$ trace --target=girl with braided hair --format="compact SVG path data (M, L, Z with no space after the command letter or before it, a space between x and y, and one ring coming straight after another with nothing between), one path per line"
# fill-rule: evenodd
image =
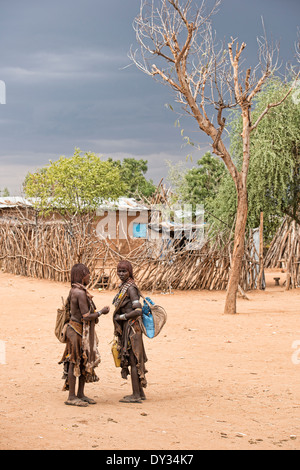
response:
M144 347L141 326L142 306L140 302L140 295L139 290L134 281L133 271L131 263L127 261L121 261L117 267L117 274L121 281L119 293L116 296L113 301L115 308L113 318L115 335L118 343L119 356L121 361L121 377L125 379L131 374L132 394L124 397L120 402L131 403L141 403L146 397L143 389L148 385L145 376L147 372L145 365L147 358Z
M93 399L86 397L84 393L84 388L86 383L95 382L99 381L94 369L101 363L100 355L98 349L98 340L95 329L95 325L99 322L99 315L109 313L110 307L105 307L98 313L91 296L86 287L90 281L90 273L87 267L83 264L75 264L71 271L71 288L69 296L71 311L71 318L66 331L66 337L67 343L63 357L60 362L64 364L64 373L65 385L63 390L69 390L69 396L65 404L82 407L97 403ZM75 391L76 385L76 378L78 378L78 391L77 396Z

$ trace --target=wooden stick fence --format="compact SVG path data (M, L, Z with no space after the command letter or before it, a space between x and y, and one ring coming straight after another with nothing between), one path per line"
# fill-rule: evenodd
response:
M101 240L97 237L92 219L87 217L75 217L70 221L37 219L33 220L20 216L16 219L10 219L3 217L0 221L0 264L3 271L20 275L62 282L70 282L70 270L75 263L84 263L90 268L92 282L91 287L104 287L110 289L116 289L120 282L116 274L117 263L122 259L128 259L133 265L139 289L151 291L156 290L170 291L172 289L187 290L199 289L218 290L226 290L230 271L232 247L232 240L223 241L221 234L216 240L206 240L200 251L188 250L184 247L178 250L175 240L166 247L162 244L155 254L155 242L146 240L127 254L123 255L117 242ZM257 271L257 261L253 254L253 244L250 236L246 246L241 276L240 287L245 291L256 288Z
M289 218L285 218L277 232L269 248L265 261L265 268L277 268L281 267L285 268L287 272L286 287L287 290L291 288L296 288L300 287L300 227L296 222L296 221Z

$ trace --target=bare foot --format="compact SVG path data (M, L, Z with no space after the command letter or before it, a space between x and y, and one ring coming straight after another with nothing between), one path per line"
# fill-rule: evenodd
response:
M78 398L84 402L88 403L89 404L97 404L95 403L97 402L92 399L85 396L78 396Z
M127 403L142 403L141 398L140 396L134 395L127 395L129 396L125 396L123 399L119 400L120 402Z
M88 405L88 403L83 401L77 397L73 399L69 399L64 403L67 405L72 406L83 407L87 407Z

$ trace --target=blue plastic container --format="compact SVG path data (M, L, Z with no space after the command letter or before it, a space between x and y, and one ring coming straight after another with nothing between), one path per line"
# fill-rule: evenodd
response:
M155 331L153 315L152 316L151 310L149 306L144 299L144 303L142 311L142 320L146 330L147 337L152 338L155 336ZM152 305L155 305L153 301L149 298L147 296L146 300Z

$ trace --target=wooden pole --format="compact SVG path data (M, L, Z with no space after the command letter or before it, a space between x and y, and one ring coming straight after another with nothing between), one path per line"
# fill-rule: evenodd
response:
M263 240L263 227L264 221L263 212L261 212L260 217L260 239L259 258L259 269L258 286L260 290L264 290L263 283L264 263L264 258L263 249L264 245Z

